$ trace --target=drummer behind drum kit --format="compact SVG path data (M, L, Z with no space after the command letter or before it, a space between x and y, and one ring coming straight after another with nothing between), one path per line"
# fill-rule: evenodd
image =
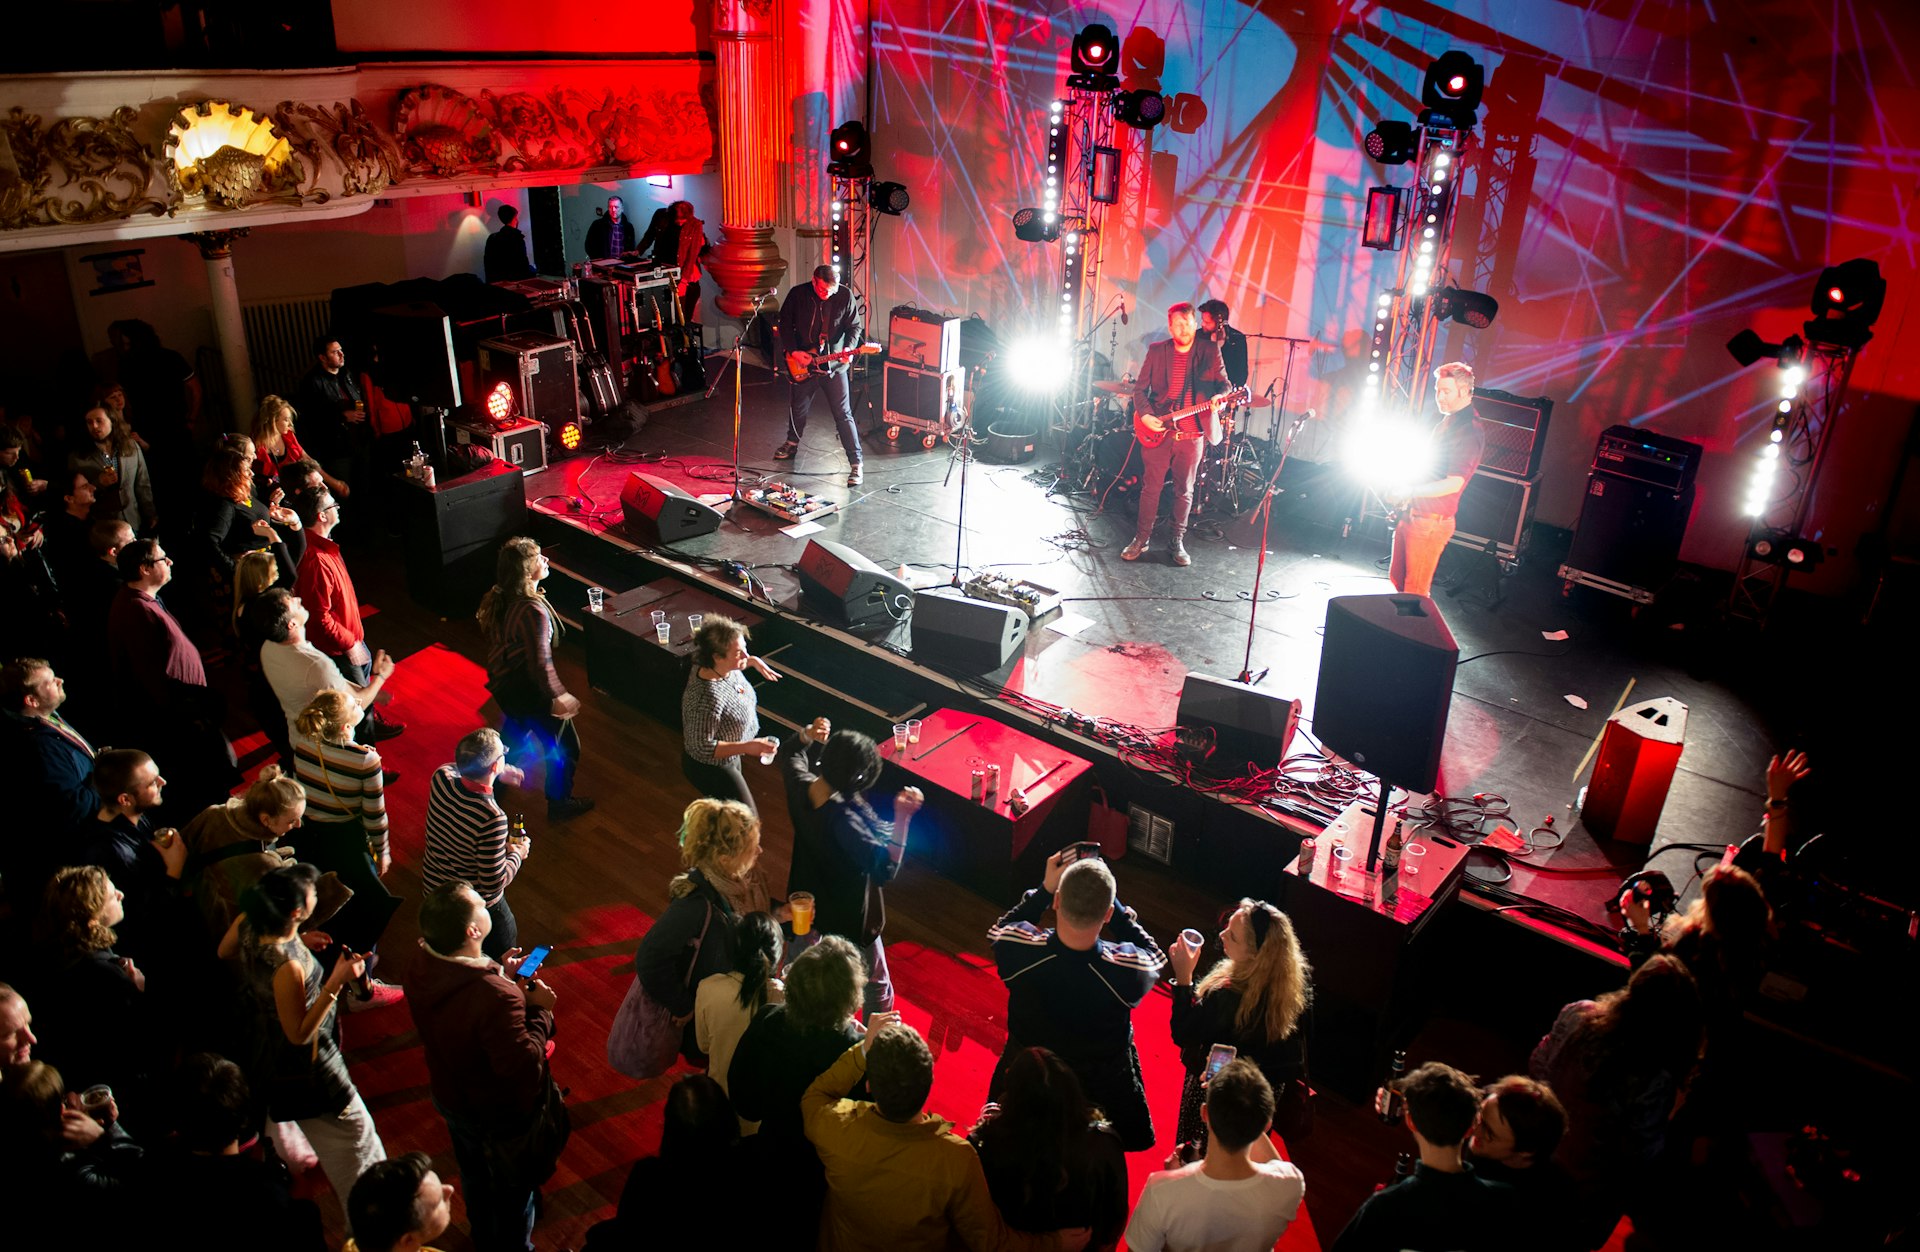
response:
M1116 508L1130 515L1136 515L1142 464L1131 410L1140 388L1133 380L1096 380L1091 385L1098 391L1125 403L1121 410L1102 405L1068 456L1064 471L1067 489L1093 495L1104 509ZM1220 437L1204 446L1196 477L1193 508L1196 516L1219 519L1244 515L1258 504L1268 482L1262 441L1237 428L1239 414L1274 404L1270 396L1253 396L1240 406L1221 412ZM1163 490L1170 497L1174 486L1170 475Z

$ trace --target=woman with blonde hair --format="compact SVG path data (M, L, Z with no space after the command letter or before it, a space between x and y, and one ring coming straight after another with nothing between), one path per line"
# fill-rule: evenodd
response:
M690 671L682 699L683 733L683 775L704 794L715 799L736 800L753 810L756 804L744 777L742 763L747 756L768 758L781 747L777 738L760 736L756 691L741 671L750 666L769 681L777 681L780 675L759 658L749 655L747 629L737 621L718 615L708 617L692 640Z
M536 540L517 535L504 543L498 557L495 585L483 596L477 616L487 642L488 687L503 713L503 736L511 750L533 752L544 763L544 786L550 820L565 819L594 808L591 798L573 796L573 783L581 751L576 719L581 703L564 688L554 663L554 648L565 627L540 588L551 569Z
M145 975L132 961L116 952L116 927L125 920L125 895L102 868L74 865L58 871L44 890L36 931L47 976L35 993L41 1055L83 1085L107 1083L129 1099L146 1080L150 1047Z
M372 952L400 903L381 880L391 866L382 761L375 748L354 742L353 733L365 712L351 694L331 688L317 694L297 718L291 734L296 770L306 801L300 850L303 860L334 874L353 896L333 919L329 932L351 951L364 954ZM350 1009L382 1005L402 999L401 988L368 978L366 991L348 1003Z
M1207 1130L1200 1114L1205 1098L1205 1071L1211 1047L1218 1042L1236 1047L1239 1058L1254 1062L1271 1085L1277 1105L1275 1124L1285 1138L1291 1118L1304 1112L1306 1061L1305 1017L1311 1000L1310 969L1289 916L1270 903L1243 898L1227 917L1218 935L1225 955L1195 984L1201 946L1183 933L1167 949L1173 997L1171 1031L1186 1070L1179 1113L1178 1144L1196 1143L1204 1154Z
M224 934L238 911L239 897L266 872L297 860L294 848L281 843L301 828L307 808L306 790L293 775L276 764L267 764L244 793L207 808L188 821L181 832L189 850L189 873L182 887L191 896L214 941ZM320 905L308 922L313 926L328 920L353 895L330 873L319 883Z
M739 919L752 912L773 912L768 886L757 864L761 849L759 819L741 803L701 798L686 807L680 837L683 872L670 882L668 907L643 938L636 956L636 972L647 994L684 1026L682 1053L690 1059L701 1058L693 1025L697 986L707 977L733 969Z
M278 481L288 467L308 457L295 432L295 410L287 400L277 395L269 395L263 398L253 420L250 435L253 446L253 462L256 477L270 482ZM328 490L342 500L350 494L348 485L322 468L320 472Z

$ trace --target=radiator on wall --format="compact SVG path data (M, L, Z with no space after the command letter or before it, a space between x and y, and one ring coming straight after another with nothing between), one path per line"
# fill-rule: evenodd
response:
M275 395L290 398L302 377L315 366L314 340L331 329L330 298L310 297L242 305L244 331L258 395ZM252 414L238 415L243 428L251 425Z

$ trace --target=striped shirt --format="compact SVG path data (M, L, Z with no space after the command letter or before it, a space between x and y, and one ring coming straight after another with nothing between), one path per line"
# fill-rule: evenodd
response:
M523 855L508 842L509 819L491 792L476 792L463 784L455 764L446 764L435 770L430 781L426 825L425 852L421 866L422 892L429 892L448 880L465 879L488 905L498 904L522 864Z
M719 742L742 742L759 737L757 695L752 685L737 670L717 680L702 679L697 671L690 676L683 695L682 706L685 752L695 760L708 764L727 764L716 756L715 749Z
M293 730L291 740L295 758L295 772L307 795L307 821L338 823L360 821L376 858L388 854L388 820L384 805L382 761L373 748L351 743L340 745L321 743Z

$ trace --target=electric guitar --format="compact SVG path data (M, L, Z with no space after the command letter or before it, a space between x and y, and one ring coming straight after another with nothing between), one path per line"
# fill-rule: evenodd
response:
M875 355L883 351L883 346L877 342L866 342L854 348L832 354L815 354L800 350L786 352L786 366L791 378L795 382L804 381L813 371L813 367L865 355Z
M1223 409L1247 403L1250 398L1250 391L1243 386L1225 392L1199 404L1170 413L1154 415L1137 410L1134 417L1134 433L1142 446L1149 449L1156 448L1168 438L1178 441L1201 438L1217 443L1221 437L1218 413Z
M652 365L655 389L662 396L672 397L679 390L679 379L672 352L665 335L662 314L656 298L650 293L648 297L653 313L656 349L657 356Z

